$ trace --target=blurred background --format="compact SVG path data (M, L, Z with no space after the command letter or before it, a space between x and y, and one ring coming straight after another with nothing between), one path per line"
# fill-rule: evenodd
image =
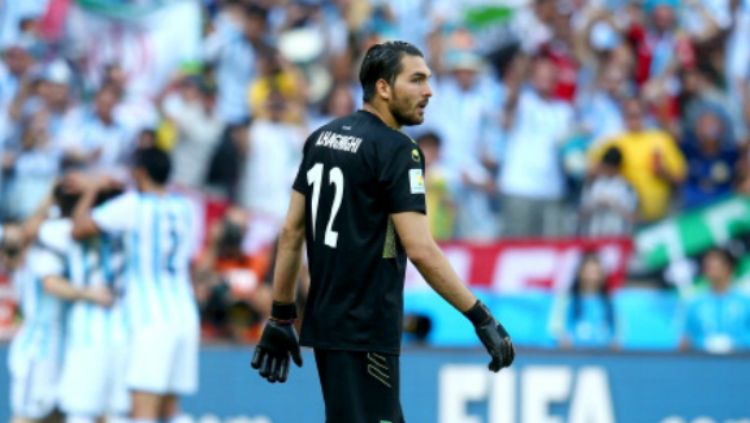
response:
M71 169L107 174L126 182L130 154L138 147L157 145L173 156L172 188L188 194L204 218L195 233L204 246L194 260L193 281L201 312L203 340L200 393L185 402L196 421L259 422L322 421L322 408L311 355L289 384L270 390L246 370L251 347L268 315L275 240L283 220L305 137L315 128L362 106L357 67L371 44L399 38L419 46L433 70L433 94L423 125L404 129L425 151L428 213L432 230L458 272L509 329L521 351L516 369L491 377L470 325L427 287L413 267L407 272L403 372L404 408L409 422L750 422L746 399L750 381L750 155L750 0L266 0L0 0L0 220L6 225L0 272L0 339L10 340L22 321L11 276L24 255L12 228L33 215L58 179ZM7 418L7 372L0 371L0 420ZM284 406L281 397L299 397L300 409ZM302 281L299 295L303 304L307 280ZM0 358L6 359L7 347L0 344Z

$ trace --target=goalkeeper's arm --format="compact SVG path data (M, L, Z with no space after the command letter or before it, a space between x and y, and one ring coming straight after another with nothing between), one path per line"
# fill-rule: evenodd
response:
M395 228L408 256L431 287L447 301L466 316L471 321L475 328L478 336L492 357L489 369L496 371L511 364L515 354L510 337L501 324L497 323L488 310L471 292L460 279L450 265L430 233L427 218L424 214L415 212L404 212L391 215Z
M305 213L304 196L298 192L293 191L285 223L279 239L273 285L273 304L271 318L265 327L251 363L252 367L259 370L259 374L270 382L285 382L288 376L290 358L299 366L303 365L297 336L293 325L297 315L295 302L296 284L300 272L305 228L304 217Z

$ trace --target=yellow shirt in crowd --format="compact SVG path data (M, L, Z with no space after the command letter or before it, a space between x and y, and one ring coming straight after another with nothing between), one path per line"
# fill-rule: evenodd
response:
M426 174L426 204L428 221L433 238L439 241L446 241L452 239L455 220L455 207L448 186L448 181L443 172L438 167L432 167Z
M609 146L614 146L620 149L623 159L621 170L622 175L633 187L638 195L639 205L639 217L641 221L649 222L662 218L668 213L673 189L669 182L656 175L655 166L657 161L661 161L670 174L682 180L686 173L686 164L682 153L671 136L666 132L659 130L647 130L638 132L628 132L621 135L592 149L590 157L592 166L598 164L602 156Z

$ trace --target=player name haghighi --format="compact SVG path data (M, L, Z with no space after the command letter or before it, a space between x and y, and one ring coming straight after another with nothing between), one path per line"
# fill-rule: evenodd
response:
M331 148L337 150L356 153L362 142L361 138L349 135L344 135L330 131L324 131L319 136L315 145Z

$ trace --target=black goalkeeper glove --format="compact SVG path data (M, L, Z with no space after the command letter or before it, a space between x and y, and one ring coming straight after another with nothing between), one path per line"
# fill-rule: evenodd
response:
M488 366L491 371L496 372L503 368L511 365L515 356L515 351L509 335L503 326L496 321L484 304L477 300L473 307L464 314L473 324L479 338L492 358Z
M282 383L287 380L290 364L290 356L299 368L303 365L297 336L293 323L297 316L295 304L287 304L273 303L271 318L266 325L255 351L251 364L253 368L258 369L261 376L272 383L278 382Z

